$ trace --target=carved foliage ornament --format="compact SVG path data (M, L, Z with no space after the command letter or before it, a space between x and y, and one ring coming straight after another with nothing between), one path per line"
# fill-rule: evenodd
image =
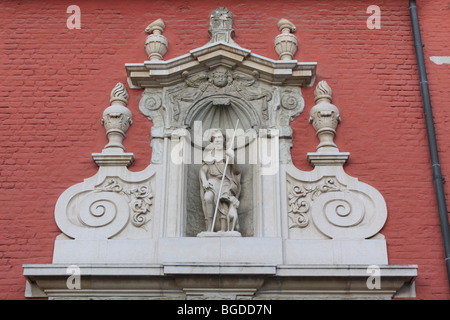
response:
M180 90L171 90L168 101L172 104L173 112L173 116L172 121L178 121L180 112L180 103L187 102L192 105L201 99L208 97L212 98L217 95L228 95L231 97L236 97L247 101L260 100L262 117L267 121L269 117L268 112L268 101L272 100L272 95L270 91L255 84L256 80L256 76L250 76L232 71L226 67L220 66L207 73L205 72L194 75L191 78L187 72L183 74L185 81L185 87Z
M118 183L116 179L109 179L107 183L102 187L97 190L113 192L117 193L121 195L125 195L128 199L130 209L132 213L131 222L135 227L140 227L147 223L150 219L149 215L151 211L152 201L153 195L150 186L146 184L139 185L135 185L127 188Z
M190 126L192 120L188 115L193 107L202 101L210 101L215 105L228 105L233 101L242 101L253 110L243 110L249 114L253 113L257 116L247 116L252 119L247 119L251 126L260 126L264 127L276 125L288 126L290 121L302 112L304 104L300 89L295 87L286 87L282 89L276 86L270 86L259 81L259 75L256 71L251 75L231 70L222 65L207 72L200 72L192 75L186 71L182 74L184 83L161 89L146 89L140 103L140 111L152 120L156 127L181 127ZM241 123L246 123L244 118ZM231 122L229 127L233 127Z
M331 191L339 191L340 187L335 182L334 178L323 178L325 180L315 185L305 184L295 184L290 188L288 196L288 214L290 221L289 228L303 228L309 225L310 219L308 216L311 207L311 203L322 194Z
M374 189L368 185L346 176L349 184L345 184L336 177L323 177L319 182L313 183L306 181L287 179L289 229L298 228L315 228L328 237L335 239L365 239L374 236L384 225L386 218L386 207L382 196Z

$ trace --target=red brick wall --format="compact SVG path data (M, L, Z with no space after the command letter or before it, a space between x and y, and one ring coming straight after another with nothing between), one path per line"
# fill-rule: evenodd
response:
M70 186L96 173L97 168L90 156L92 152L100 152L107 141L100 121L102 112L109 104L109 93L117 82L127 83L124 63L144 61L145 26L160 17L166 22L165 35L169 42L168 60L208 43L209 14L215 8L224 5L234 13L235 42L255 53L277 59L273 46L274 37L279 33L276 24L280 18L287 18L296 25L300 48L295 57L298 61L318 61L317 80L326 80L334 91L334 104L340 108L342 120L336 141L340 150L351 152L350 160L345 168L348 173L377 188L386 199L389 216L382 233L386 236L390 264L419 264L416 286L418 299L450 299L434 191L432 181L428 149L407 0L319 1L219 1L73 1L81 10L81 29L69 30L66 26L68 4L57 1L1 1L0 11L0 299L23 299L25 286L22 264L35 263L51 263L54 240L59 233L53 217L54 206L60 194ZM438 66L428 60L431 55L450 55L450 2L446 0L419 1L418 8L423 40L443 174L450 172L450 130L447 125L450 114L449 102L450 66ZM150 122L137 110L142 90L128 90L134 122L124 142L128 152L133 152L137 160L130 170L139 171L146 167L150 158ZM311 170L306 160L306 152L314 151L318 141L308 120L309 111L314 104L312 87L302 90L306 103L305 112L292 123L295 132L293 156L295 165L302 170ZM367 7L375 4L381 7L381 30L371 30L366 27ZM450 200L450 189L446 184L446 193Z
M437 65L429 60L430 56L450 56L450 22L448 18L450 14L450 1L419 1L418 8L425 57L436 131L441 168L444 177L450 178L450 127L448 123L450 116L450 65ZM423 181L427 187L427 192L422 194L418 192L419 181L416 182L417 188L409 197L414 205L414 198L425 198L426 193L431 195L426 197L431 203L422 207L414 210L417 221L411 220L407 225L417 225L415 229L409 229L417 235L411 244L412 248L415 252L415 258L423 274L417 281L418 291L423 289L425 297L432 297L436 299L449 299L449 287L445 280L444 256L442 247L442 243L435 200L431 194L431 179L429 175L429 179L424 176ZM425 174L431 175L430 162L424 151L423 159L416 161L416 168ZM448 207L450 210L450 184L444 184ZM424 222L420 222L420 216L425 216ZM408 228L401 228L405 234ZM423 124L422 116L419 124ZM417 152L423 152L421 147ZM394 230L394 227L387 230Z

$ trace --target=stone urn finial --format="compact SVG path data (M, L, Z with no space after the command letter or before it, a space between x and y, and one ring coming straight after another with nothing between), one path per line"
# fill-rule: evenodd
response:
M280 19L277 25L281 33L275 37L274 45L275 49L279 56L281 60L292 60L294 55L298 48L298 44L296 36L291 33L296 32L296 28L294 24L288 20L283 18L284 19Z
M163 19L157 19L148 26L145 30L146 33L151 34L146 38L145 45L145 49L148 55L150 61L158 60L162 60L163 56L164 56L168 49L168 42L166 37L162 35L163 30L164 32L165 26Z
M111 93L110 106L104 110L102 118L102 124L105 128L109 143L103 149L113 152L123 152L125 148L122 143L126 132L132 123L132 113L126 106L128 103L128 94L125 86L121 83L117 83Z
M309 121L313 126L316 131L316 134L320 141L319 145L317 147L317 152L330 152L339 151L334 141L334 138L336 134L336 129L341 120L338 108L332 104L332 91L329 85L324 81L320 81L316 87L314 92L316 105L311 109Z

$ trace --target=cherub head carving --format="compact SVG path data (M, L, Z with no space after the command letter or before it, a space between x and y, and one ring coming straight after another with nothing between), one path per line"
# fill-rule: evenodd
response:
M222 88L231 83L233 80L232 76L230 72L226 67L220 66L210 72L209 75L209 81L215 85L217 87Z

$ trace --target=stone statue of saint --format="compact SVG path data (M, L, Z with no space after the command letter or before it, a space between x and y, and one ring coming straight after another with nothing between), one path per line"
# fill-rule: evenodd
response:
M198 236L206 236L212 232L216 232L225 236L240 236L237 210L239 206L239 197L241 189L241 169L234 156L234 152L231 148L227 149L223 135L220 129L213 129L210 136L213 148L205 154L199 174L200 184L200 192L206 225L206 231L199 234ZM223 175L226 162L226 157L229 157L228 165L226 170L220 196L219 191ZM217 201L220 197L214 228L212 227Z

